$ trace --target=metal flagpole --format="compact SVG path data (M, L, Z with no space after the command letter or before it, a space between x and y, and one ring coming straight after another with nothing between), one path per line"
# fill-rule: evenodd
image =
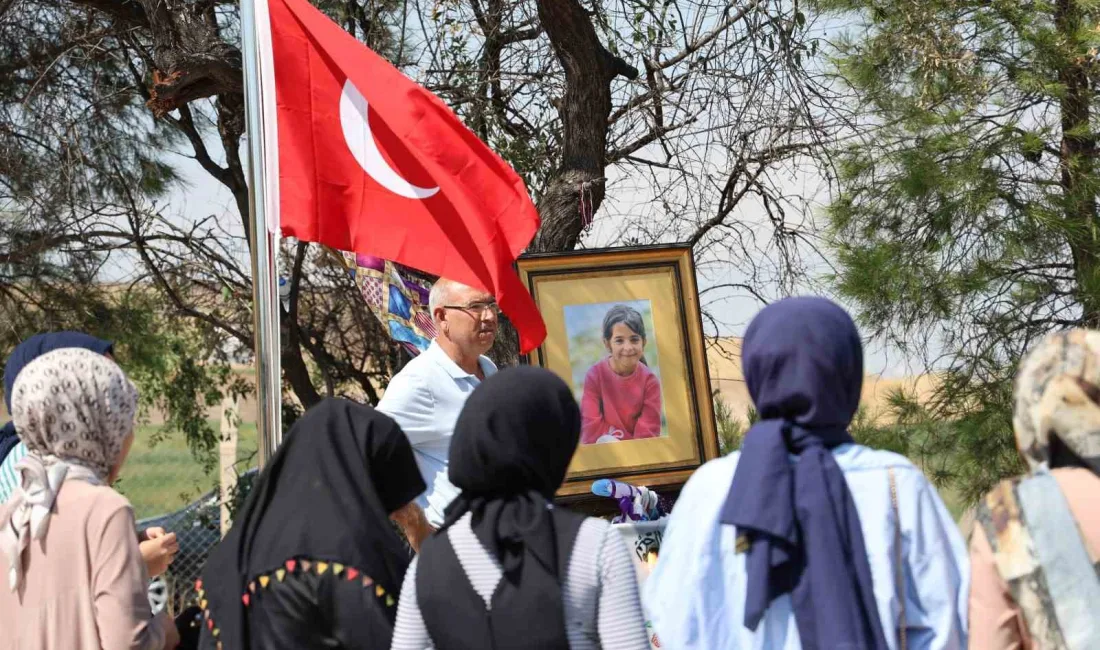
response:
M280 304L277 293L277 278L276 261L278 236L277 213L269 215L269 209L277 210L278 203L269 199L269 183L278 181L267 177L270 170L265 154L275 155L275 151L267 151L264 135L266 129L275 125L266 123L261 90L261 31L271 32L258 25L258 20L269 21L265 0L241 0L241 22L248 152L250 235L253 284L254 347L257 385L257 429L261 467L271 458L282 439L281 419ZM275 88L269 87L265 91L272 94Z

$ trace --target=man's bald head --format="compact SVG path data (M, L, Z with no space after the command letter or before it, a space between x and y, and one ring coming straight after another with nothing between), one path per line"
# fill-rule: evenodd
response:
M438 333L437 338L442 346L463 356L484 354L493 344L498 326L497 309L494 297L490 294L456 281L440 278L432 287L429 294L429 308Z
M444 278L440 278L432 285L429 295L429 310L435 320L436 318L436 311L446 305L454 304L453 294L474 290L472 288L464 284Z

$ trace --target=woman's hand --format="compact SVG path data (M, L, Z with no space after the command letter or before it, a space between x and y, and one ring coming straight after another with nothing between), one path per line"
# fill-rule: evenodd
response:
M418 553L422 542L436 530L429 524L423 511L414 500L391 514L390 518L401 527L414 552Z
M150 577L156 577L162 575L172 563L179 548L175 533L169 533L159 527L145 529L144 534L147 539L139 544L143 559L146 565Z
M623 440L627 435L621 430L613 428L609 428L608 432L600 436L596 441L597 444L602 443L618 442Z

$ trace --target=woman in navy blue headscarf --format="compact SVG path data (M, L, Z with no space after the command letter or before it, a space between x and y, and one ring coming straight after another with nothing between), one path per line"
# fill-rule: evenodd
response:
M791 298L769 305L750 323L742 345L742 366L746 384L761 419L747 432L741 451L703 465L686 485L674 509L656 567L644 586L645 605L663 646L680 649L829 650L896 650L904 642L910 650L966 647L966 600L969 572L965 547L955 524L937 494L918 469L902 456L857 445L847 429L859 406L863 376L862 347L857 328L845 311L823 298Z

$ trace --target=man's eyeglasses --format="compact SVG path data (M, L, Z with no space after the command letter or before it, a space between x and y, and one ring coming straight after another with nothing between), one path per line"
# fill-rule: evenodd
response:
M479 302L466 305L443 305L443 309L451 309L458 310L477 315L483 315L490 311L498 317L501 313L501 309L496 302Z

